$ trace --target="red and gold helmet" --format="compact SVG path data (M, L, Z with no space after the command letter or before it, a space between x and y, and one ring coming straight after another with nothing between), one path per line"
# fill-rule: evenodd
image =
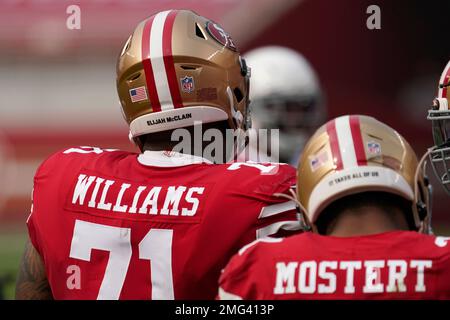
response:
M450 61L449 61L443 71L439 82L438 95L434 100L431 108L428 113L428 119L432 121L432 129L434 144L434 148L430 152L430 160L437 177L446 191L450 196Z
M117 88L125 119L130 126L130 137L135 138L145 134L191 126L197 121L204 123L228 120L229 127L235 129L246 129L249 125L247 108L248 104L250 72L229 35L216 23L191 11L183 10L170 10L158 13L139 23L124 45L117 64Z
M395 194L411 201L415 223L417 228L423 227L423 222L427 214L429 195L429 190L425 187L423 174L414 151L403 137L393 129L379 121L371 117L359 115L349 115L339 117L330 121L317 130L308 142L301 157L298 168L298 180L297 185L298 199L305 211L310 222L314 224L322 211L333 202L345 196L368 191L381 191Z

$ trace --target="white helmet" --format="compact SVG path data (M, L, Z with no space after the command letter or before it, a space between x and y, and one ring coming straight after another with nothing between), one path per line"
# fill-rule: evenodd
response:
M278 46L267 46L252 50L243 56L251 69L252 75L250 82L250 96L252 112L252 120L254 128L280 129L280 137L279 153L281 162L296 162L304 144L310 135L326 118L326 110L318 77L308 61L299 53L291 49Z

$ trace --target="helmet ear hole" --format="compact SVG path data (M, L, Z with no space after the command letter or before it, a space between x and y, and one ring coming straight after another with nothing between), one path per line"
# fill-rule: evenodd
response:
M182 64L181 69L186 70L197 70L199 67L191 65L183 65Z
M241 89L237 87L235 88L234 88L233 92L235 96L238 103L240 103L244 97L244 96L241 90L239 90Z
M130 82L131 81L137 80L141 75L141 73L139 72L137 73L132 75L126 80Z

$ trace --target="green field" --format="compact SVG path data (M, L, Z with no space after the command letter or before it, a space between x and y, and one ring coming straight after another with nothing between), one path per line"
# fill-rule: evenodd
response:
M18 228L9 230L0 229L0 298L9 299L14 299L15 281L19 264L22 254L27 235L25 230L17 230ZM450 227L439 228L435 227L434 231L436 235L450 236Z
M11 230L7 231L1 230L0 235L0 298L9 299L14 299L15 280L19 264L23 251L27 235L24 230Z

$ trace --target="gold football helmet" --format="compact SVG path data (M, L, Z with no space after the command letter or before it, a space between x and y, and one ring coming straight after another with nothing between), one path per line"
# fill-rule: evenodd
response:
M414 152L406 140L393 129L371 117L359 115L349 115L339 117L330 121L318 129L308 142L301 157L298 168L297 193L300 204L310 224L314 224L322 211L335 200L353 194L369 191L382 191L395 194L411 201L415 225L419 229L429 232L429 210L430 190L422 169Z
M432 106L428 113L428 119L432 121L432 128L433 138L435 146L430 151L430 158L432 166L437 177L449 195L450 193L450 61L449 61L442 74L440 79L438 91L438 97L435 98Z
M117 63L117 88L124 117L130 128L130 138L135 138L145 134L190 126L199 121L206 123L221 121L227 121L231 129L247 129L250 124L247 108L248 104L250 71L241 57L231 37L216 23L191 11L185 10L170 10L158 13L139 23L124 45Z

